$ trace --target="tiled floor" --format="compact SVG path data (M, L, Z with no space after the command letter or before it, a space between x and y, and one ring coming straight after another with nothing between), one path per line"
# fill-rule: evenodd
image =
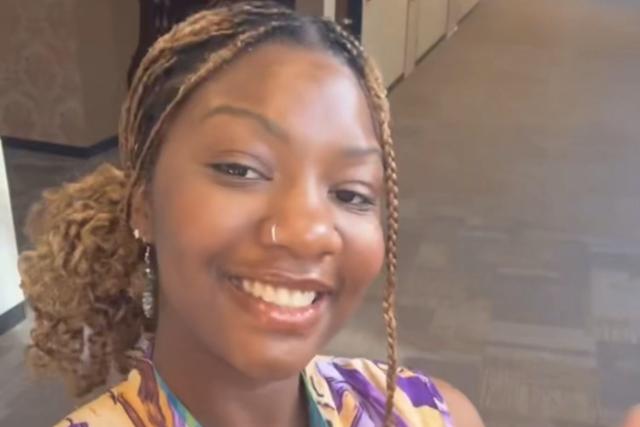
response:
M461 388L476 402L489 427L610 427L625 407L640 400L640 174L640 24L640 3L634 0L483 0L453 38L440 45L392 95L402 186L401 287L398 298L403 360L408 365L444 378ZM0 339L0 425L47 425L72 406L54 382L36 386L25 381L20 357L28 326L24 325ZM10 151L7 156L17 222L41 188L95 165ZM329 352L384 357L379 301L381 288L377 285L348 329L331 344Z

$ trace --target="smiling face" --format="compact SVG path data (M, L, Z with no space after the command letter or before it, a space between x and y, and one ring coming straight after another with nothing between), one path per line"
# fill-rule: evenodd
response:
M274 42L258 48L232 63L195 91L167 128L147 196L133 199L133 222L156 248L160 287L158 335L168 332L179 351L197 351L209 354L253 379L278 379L297 374L353 313L383 264L384 246L380 216L384 194L382 157L367 101L351 69L327 53Z

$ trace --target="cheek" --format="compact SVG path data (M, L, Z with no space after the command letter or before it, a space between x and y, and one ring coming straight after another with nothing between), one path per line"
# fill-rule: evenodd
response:
M215 187L210 183L194 179L187 182L177 180L162 186L163 191L154 207L154 227L158 233L158 239L170 244L177 251L187 252L193 255L200 253L216 253L236 241L240 235L248 233L254 221L255 213L260 211L258 204L259 200L250 201L245 198L235 197L233 193Z
M362 223L357 227L346 228L344 236L345 248L345 257L344 261L345 271L345 280L353 287L352 291L358 292L362 292L369 287L380 272L383 265L385 252L383 231L379 221L373 220L369 223Z
M179 307L190 307L196 304L213 304L216 299L216 286L211 286L212 276L212 267L220 263L224 264L227 257L236 252L239 241L243 241L254 231L255 215L261 211L260 198L243 198L215 186L206 180L191 178L186 174L180 179L176 178L173 182L159 182L157 196L154 200L154 233L161 269L160 273L162 287L168 299L173 300L170 304Z

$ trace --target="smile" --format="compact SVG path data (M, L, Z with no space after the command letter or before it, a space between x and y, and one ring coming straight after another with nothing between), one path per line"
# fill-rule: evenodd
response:
M323 283L312 280L294 280L282 277L267 277L259 279L234 276L227 276L227 280L233 290L230 295L240 309L248 313L265 329L278 332L305 334L313 330L328 309L330 300L329 296L333 290Z
M295 290L263 282L246 279L239 279L237 286L250 295L268 303L287 308L301 308L310 306L318 296L318 292Z

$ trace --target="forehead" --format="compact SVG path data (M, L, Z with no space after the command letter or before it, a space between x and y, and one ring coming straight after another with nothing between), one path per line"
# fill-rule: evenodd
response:
M205 114L207 109L222 103L229 103L254 109L277 121L292 130L304 123L306 130L322 131L329 122L336 127L357 127L366 134L366 139L375 139L371 111L362 87L351 69L332 54L319 49L310 49L282 43L269 43L248 52L219 71L194 93L183 112L193 115ZM313 122L319 124L317 129L308 129Z

